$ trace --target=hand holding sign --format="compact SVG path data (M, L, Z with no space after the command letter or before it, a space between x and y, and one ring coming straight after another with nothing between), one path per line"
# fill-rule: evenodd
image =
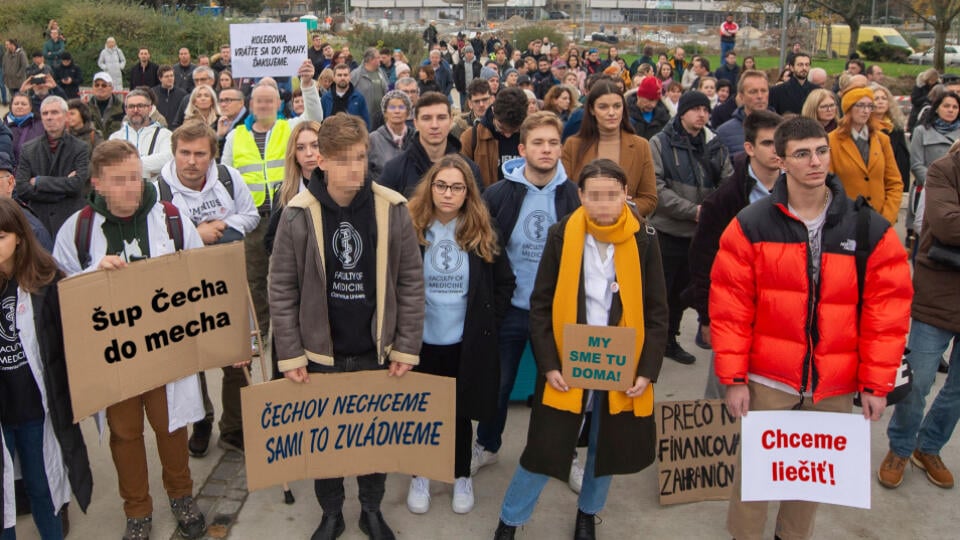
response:
M560 392L565 392L569 390L569 387L566 383L562 375L559 370L551 370L546 373L545 376L548 383L556 390Z

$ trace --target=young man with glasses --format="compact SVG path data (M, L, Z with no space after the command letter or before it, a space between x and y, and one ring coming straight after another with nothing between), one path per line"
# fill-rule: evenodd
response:
M125 102L126 116L120 128L109 136L109 140L125 140L135 146L141 159L144 179L151 180L156 178L165 164L173 159L171 148L171 132L149 117L153 106L150 97L145 90L135 89L127 94Z
M466 100L469 110L460 114L455 120L451 133L454 137L458 138L466 131L479 123L484 116L493 101L489 84L485 79L475 78L468 86L466 90Z
M741 211L720 238L720 248L713 265L709 304L717 376L726 389L726 407L736 418L757 410L792 410L851 413L853 393L860 391L865 419L877 421L881 416L901 362L913 291L905 252L890 224L873 211L848 198L838 178L829 173L832 153L822 126L811 118L794 118L783 123L775 132L774 143L784 171L770 195ZM742 502L739 466L727 518L727 530L738 539L762 539L767 513L767 502ZM780 501L777 521L780 538L811 538L818 503L802 501ZM861 296L856 293L855 249L869 252ZM868 245L852 247L850 240L857 237L858 212L869 212Z

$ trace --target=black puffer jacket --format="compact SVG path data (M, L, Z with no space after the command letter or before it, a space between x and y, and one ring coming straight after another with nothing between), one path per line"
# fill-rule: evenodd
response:
M406 149L399 155L386 163L377 183L400 193L409 199L424 175L433 164L421 143L418 136L415 136ZM461 142L452 136L448 135L445 154L459 153L461 149ZM471 168L479 188L483 189L480 170L474 162L467 157L462 156Z
M649 123L644 120L640 109L637 103L636 91L627 94L626 98L627 110L631 124L637 135L649 140L663 129L671 120L670 112L662 102L658 100L653 111L653 117Z

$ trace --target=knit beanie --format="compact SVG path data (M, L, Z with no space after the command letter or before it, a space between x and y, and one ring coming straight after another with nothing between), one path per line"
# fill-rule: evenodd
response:
M872 100L875 98L872 89L863 87L865 88L855 88L848 91L842 96L842 110L845 114L849 112L850 108L864 97L868 97Z
M509 68L505 70L503 74L503 78L504 80L508 78L511 73L520 73L514 68Z
M655 101L660 99L662 95L662 86L659 80L653 76L647 76L642 79L637 90L637 95L648 100Z
M381 108L382 114L386 115L388 105L391 100L397 99L401 99L409 112L412 108L412 103L409 97L405 92L397 90L393 90L386 93L381 100Z
M484 80L489 80L495 77L499 78L497 71L489 67L485 67L481 69L480 78Z
M395 73L398 74L405 72L410 73L411 69L409 65L403 62L395 62Z
M710 107L710 100L706 95L698 91L689 91L681 95L681 96L677 106L677 115L678 117L682 116L691 109L702 106L706 107L709 111Z

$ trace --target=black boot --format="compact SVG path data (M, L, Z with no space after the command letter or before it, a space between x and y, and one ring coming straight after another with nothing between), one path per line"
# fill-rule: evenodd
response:
M359 522L359 526L362 532L371 540L395 540L395 536L393 532L385 521L380 511L372 511L362 510Z
M330 514L324 513L321 522L311 537L311 540L334 540L343 534L345 527L345 522L342 513Z
M188 442L188 448L191 456L196 457L204 457L209 452L209 445L212 429L212 420L206 418L193 424L193 430Z
M501 520L499 523L494 535L494 540L514 540L517 527L508 525Z
M696 357L682 348L677 341L675 337L669 337L665 352L665 356L681 364L688 365L695 363Z
M595 527L595 516L592 514L587 514L578 509L574 535L574 540L593 540L596 538Z

